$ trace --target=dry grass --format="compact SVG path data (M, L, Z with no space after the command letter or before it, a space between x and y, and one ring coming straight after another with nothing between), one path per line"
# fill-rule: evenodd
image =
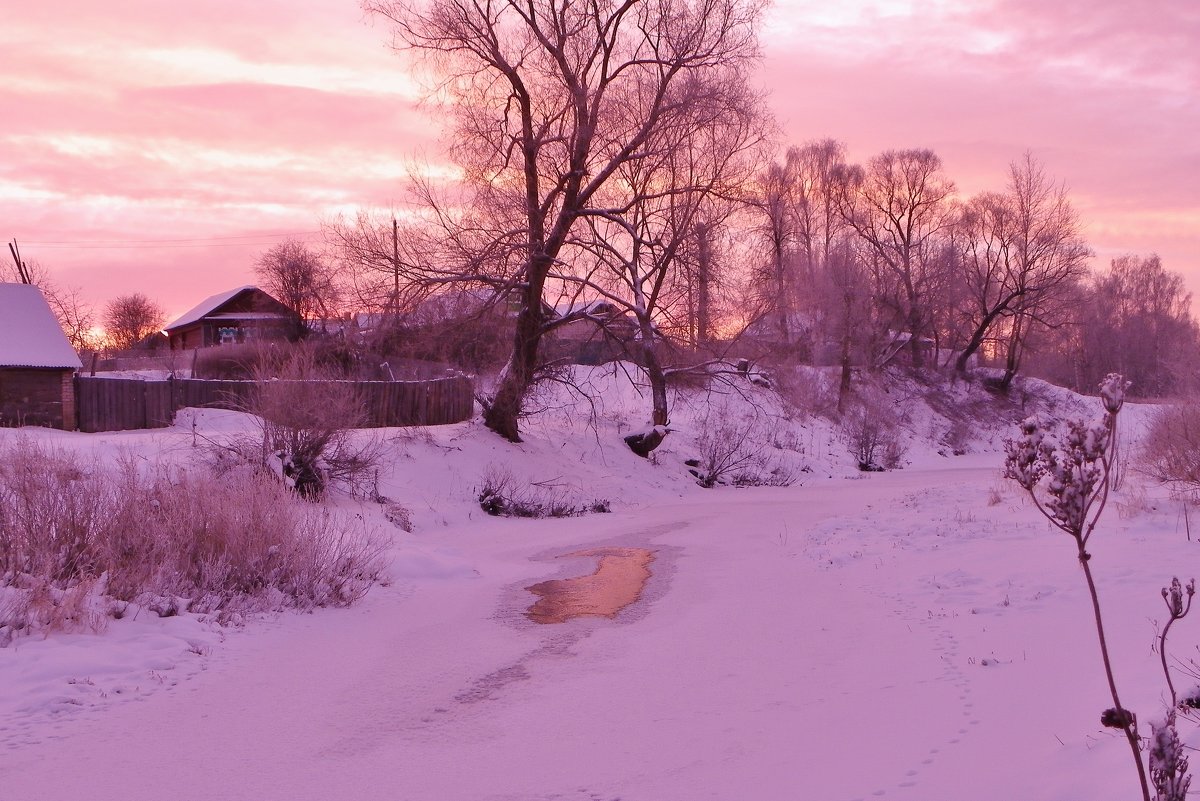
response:
M382 564L383 537L361 523L338 521L327 509L297 501L276 481L247 470L216 477L206 471L144 470L128 459L113 469L81 461L78 457L22 439L0 449L0 644L23 631L72 627L92 628L129 602L167 614L185 611L231 613L275 608L347 605L358 599L377 581Z

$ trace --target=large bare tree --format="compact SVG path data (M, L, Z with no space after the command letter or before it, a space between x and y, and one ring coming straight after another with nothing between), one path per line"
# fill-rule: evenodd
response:
M913 367L922 367L924 358L919 339L933 333L934 315L939 296L944 289L948 265L943 234L952 221L950 203L956 186L943 174L941 159L929 149L888 150L871 159L865 169L851 170L838 206L842 217L866 246L875 283L876 302L891 309L897 327L907 333Z
M395 46L422 55L436 80L435 94L453 104L456 147L452 153L473 185L472 206L506 208L485 252L495 253L499 243L509 253L499 259L518 264L512 285L521 300L514 328L512 355L484 412L485 423L503 437L519 441L518 417L537 368L539 345L547 324L543 298L549 276L578 223L600 191L625 164L639 160L651 135L688 110L689 94L677 86L713 70L745 68L758 54L756 31L762 10L761 0L595 0L586 4L562 0L433 0L425 4L395 0L367 0L365 8L394 22Z
M956 229L960 286L965 303L960 311L967 324L966 340L956 360L956 371L963 373L969 360L1001 322L1007 322L1006 347L1010 369L1004 384L1010 382L1020 361L1020 353L1031 327L1058 319L1053 305L1064 303L1070 289L1086 275L1086 262L1092 253L1083 238L1080 223L1063 187L1050 181L1042 165L1027 153L1023 159L1010 165L1010 181L1005 193L983 193L965 204Z
M675 88L690 98L671 126L664 126L646 138L640 158L622 163L614 180L596 193L597 204L586 211L571 244L589 258L572 260L572 268L555 269L549 276L566 285L581 285L591 295L600 296L637 323L637 337L626 346L644 371L651 389L653 427L668 425L666 377L673 370L694 368L698 359L689 358L670 365L660 349L663 328L677 330L693 310L699 311L694 322L697 340L706 340L711 332L712 294L717 263L718 231L738 205L747 182L757 168L759 149L765 139L765 114L759 97L748 87L743 76L731 70L714 71L706 78L693 77ZM579 263L593 264L593 270L580 272Z

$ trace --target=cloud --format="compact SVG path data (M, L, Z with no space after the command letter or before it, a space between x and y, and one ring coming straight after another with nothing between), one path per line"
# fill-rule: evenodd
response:
M401 59L387 49L387 26L370 24L353 5L322 0L220 0L189 6L146 0L105 4L82 0L11 4L0 32L5 68L0 101L9 112L0 131L0 214L11 234L32 242L201 237L313 230L322 214L358 205L388 205L400 196L405 167L415 152L437 157L438 114L416 103L418 92ZM932 147L965 194L1004 185L1008 163L1031 149L1072 192L1100 255L1158 250L1169 266L1200 282L1200 204L1193 184L1200 173L1200 105L1194 102L1200 82L1200 10L1189 0L1057 0L778 0L769 15L762 74L788 143L829 136L844 140L857 161L889 148ZM29 246L27 251L98 300L141 289L173 309L250 279L256 246L114 249Z
M1194 285L1200 278L1200 203L1194 185L1200 170L1200 106L1193 102L1200 65L1198 12L1192 3L1161 1L1146 5L1100 0L1047 3L1036 0L1002 0L992 4L873 2L856 4L858 18L802 36L775 35L768 43L763 75L791 142L830 136L846 141L854 159L864 160L884 148L932 147L966 194L1004 185L1008 163L1029 149L1069 188L1100 254L1158 250L1171 268L1185 272ZM799 22L816 4L795 0L780 7Z

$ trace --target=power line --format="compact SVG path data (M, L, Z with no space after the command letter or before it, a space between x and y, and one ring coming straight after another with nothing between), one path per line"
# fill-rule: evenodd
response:
M114 244L110 245L38 245L38 251L57 250L145 250L191 248L240 247L265 246L279 244L278 240L236 242L201 242L186 244L125 245Z
M247 246L253 245L276 244L273 240L286 237L301 237L319 234L319 230L305 231L250 234L212 237L199 237L164 239L140 239L126 238L107 240L25 240L27 245L34 245L47 249L136 249L149 248Z

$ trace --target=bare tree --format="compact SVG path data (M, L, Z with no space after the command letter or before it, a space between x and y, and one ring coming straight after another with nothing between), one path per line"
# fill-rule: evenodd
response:
M953 182L943 175L941 159L929 149L887 151L871 159L865 169L852 168L838 205L842 217L866 245L875 284L876 302L891 310L897 327L907 332L914 367L923 367L923 355L919 339L933 332L934 305L946 276L947 259L942 235L951 222L950 201L955 189Z
M103 323L107 340L112 349L123 350L133 348L148 336L161 329L165 322L165 316L161 307L142 294L137 293L118 297L108 303L103 313Z
M763 316L773 317L780 344L787 348L792 342L791 322L794 310L794 278L792 264L797 238L797 223L792 200L796 182L794 174L797 150L790 148L783 162L770 163L760 178L760 193L756 203L763 217L759 230L767 245L768 255L765 274L759 284L766 291L760 302Z
M870 278L865 268L858 244L852 237L845 235L827 250L815 297L821 306L822 329L828 334L836 337L840 373L837 409L840 414L845 411L851 388L855 356L866 349L872 333L870 293Z
M698 337L707 338L715 262L716 231L733 211L742 188L757 166L757 150L764 140L764 112L759 98L733 70L710 75L711 80L691 79L681 86L690 95L686 113L645 139L642 158L622 164L615 180L595 195L601 206L586 211L585 225L572 242L587 253L596 269L584 275L577 271L552 271L550 276L568 285L577 284L602 297L637 321L636 339L626 346L644 371L651 389L653 427L666 427L669 418L666 383L669 372L695 366L664 361L662 325L675 323L688 315L687 283L700 287Z
M802 276L810 285L816 283L818 273L825 265L847 226L838 209L837 200L841 195L847 175L844 144L829 138L809 142L789 153L790 175L793 182L792 201L796 242Z
M296 313L292 336L298 338L307 333L315 320L329 318L337 307L338 291L333 270L325 260L304 243L294 239L288 239L272 247L259 257L255 265L255 271L264 289Z
M960 285L965 306L962 310L969 332L955 365L959 373L1001 321L1008 319L1007 355L1010 369L1006 374L1005 387L1011 381L1030 327L1049 322L1071 286L1086 275L1086 259L1092 254L1082 237L1080 222L1062 186L1052 184L1041 165L1028 153L1022 161L1010 164L1010 182L1005 194L982 193L964 206L956 231Z
M80 290L76 287L68 287L64 288L54 284L42 285L42 291L72 346L77 351L95 350L99 345L95 331L96 325L96 314L93 306L82 298Z
M429 288L429 277L431 270L430 251L439 245L426 224L407 215L359 210L352 221L341 217L324 223L323 230L327 246L345 279L345 287L357 306L372 313L391 319L417 301Z
M470 206L504 208L486 253L517 264L512 285L520 297L511 357L484 414L485 423L503 437L519 441L518 416L538 365L538 349L547 324L543 298L548 278L581 217L622 165L639 160L648 138L686 110L689 94L676 86L715 69L738 69L758 56L756 30L763 6L756 0L606 0L585 5L555 0L480 0L435 0L427 5L394 0L368 0L364 7L393 21L396 46L427 56L441 96L451 99L456 110L456 158L475 187Z
M60 286L38 260L21 260L21 267L11 267L18 282L28 278L30 283L39 288L71 344L78 351L95 349L98 345L95 334L96 315L94 307L83 299L78 288Z

